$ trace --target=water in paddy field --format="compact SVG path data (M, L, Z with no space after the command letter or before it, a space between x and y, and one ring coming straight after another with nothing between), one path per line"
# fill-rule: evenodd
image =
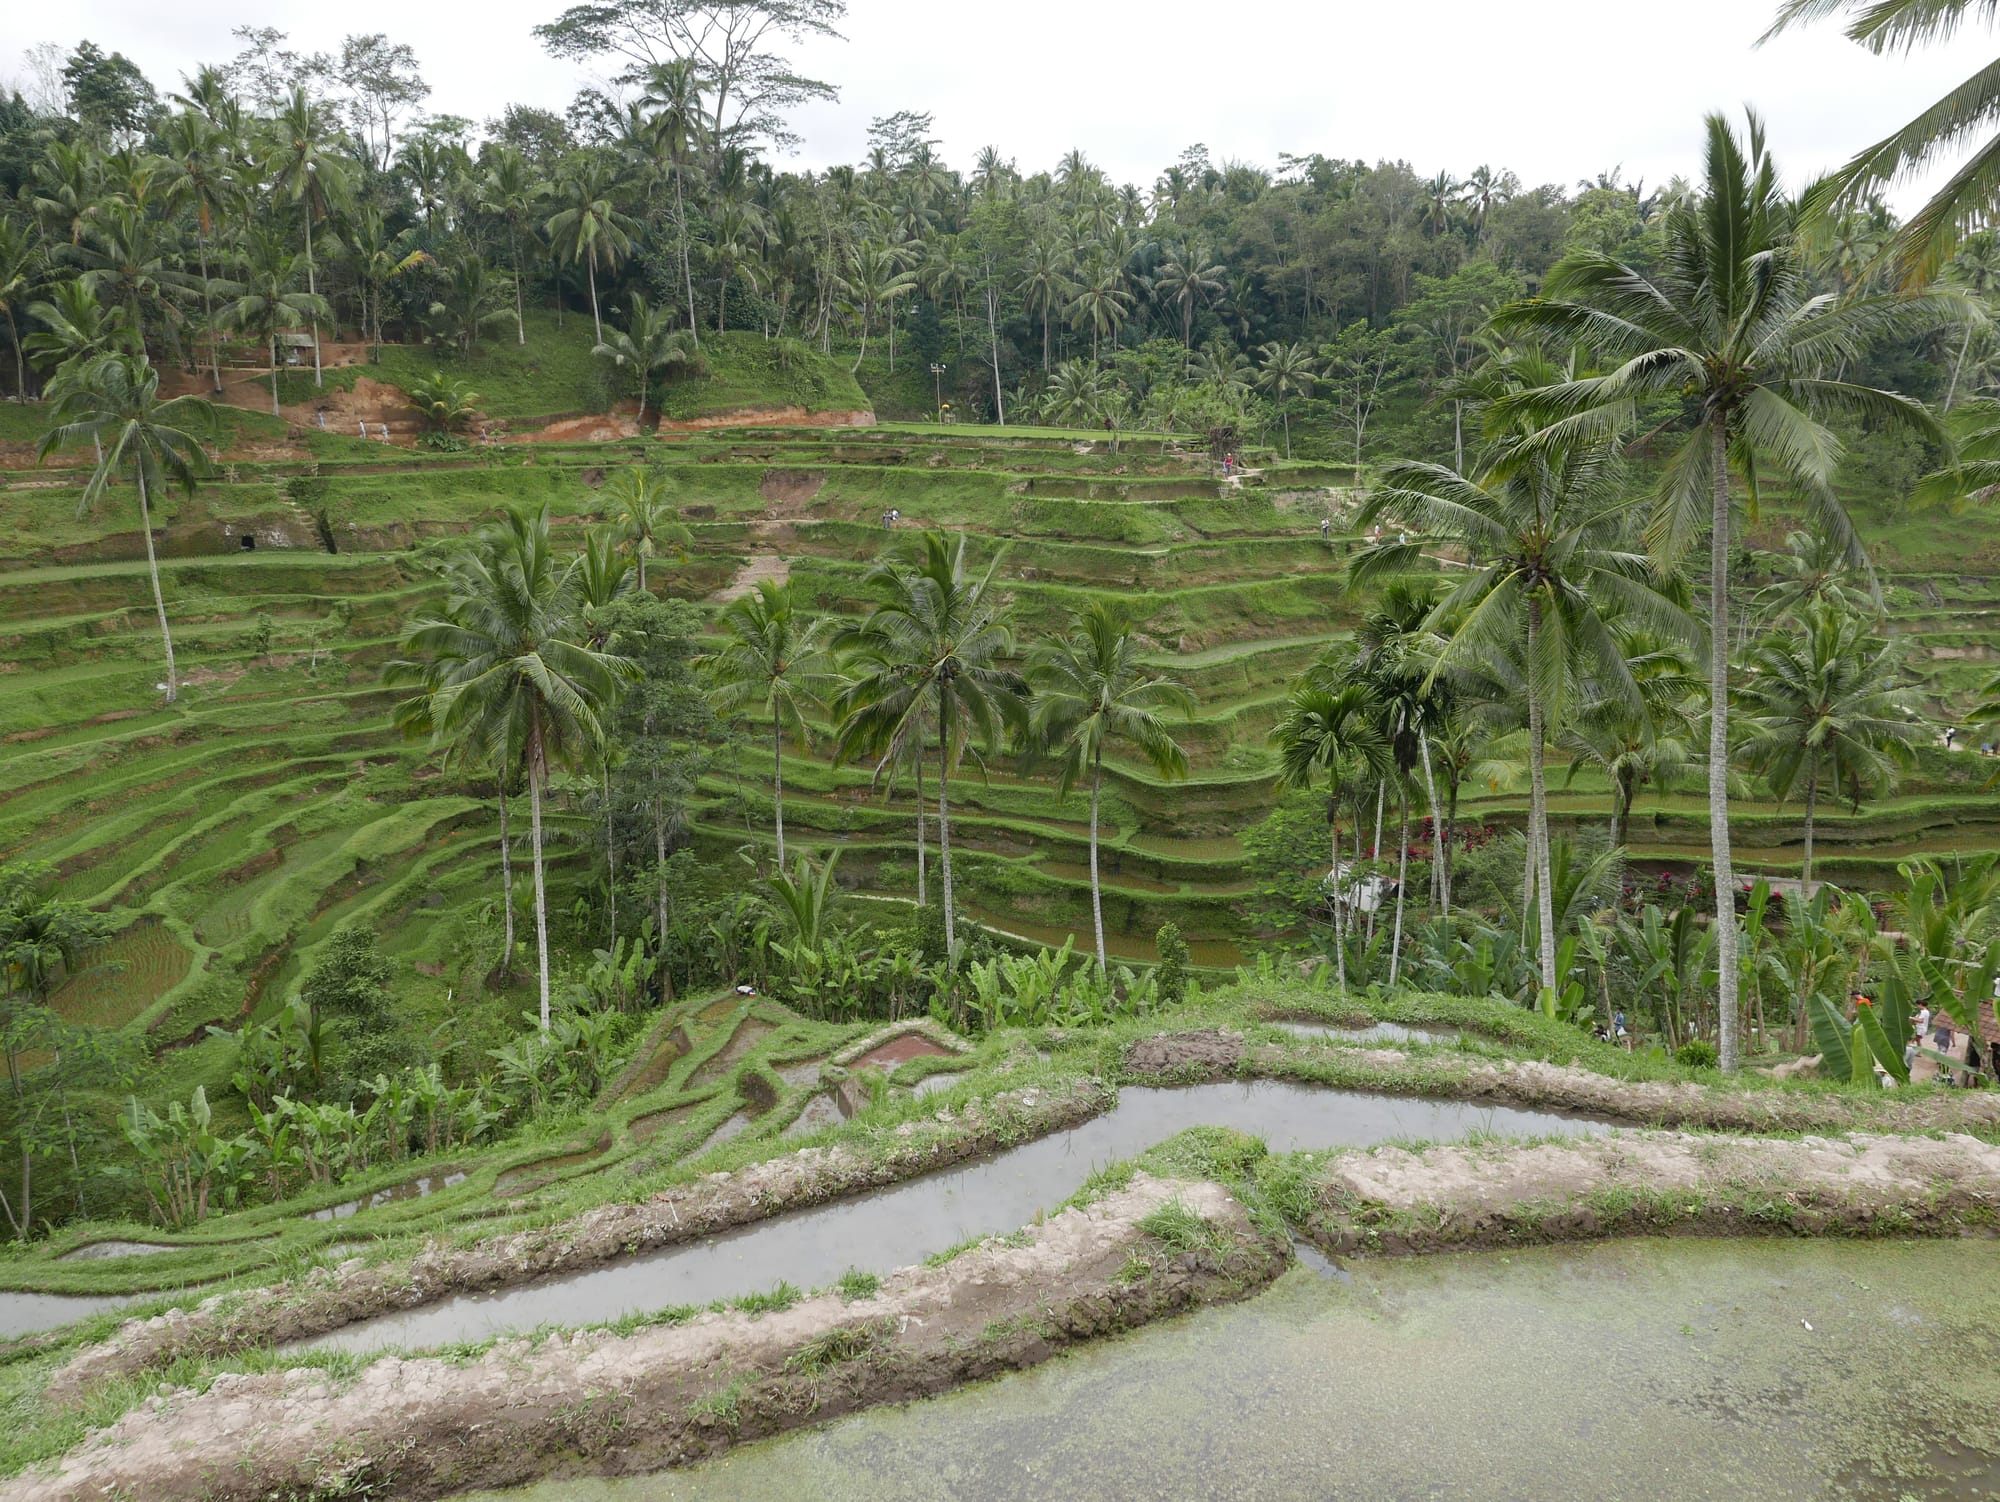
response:
M920 1403L872 1411L743 1449L694 1469L615 1481L566 1481L489 1495L482 1502L748 1502L793 1496L824 1502L1010 1502L1037 1496L1076 1502L1432 1502L1971 1502L2000 1494L2000 1246L1986 1239L1920 1243L1654 1240L1351 1264L1342 1280L1297 1267L1262 1295L1076 1350L1044 1366Z
M1601 1127L1576 1118L1512 1109L1261 1081L1168 1089L1126 1087L1112 1110L1070 1130L886 1189L778 1217L691 1244L489 1294L467 1294L355 1324L304 1345L361 1352L392 1346L420 1348L477 1340L551 1324L571 1326L612 1320L623 1315L765 1291L783 1280L806 1290L830 1285L849 1267L885 1273L978 1236L1012 1232L1075 1193L1093 1170L1142 1151L1192 1126L1230 1127L1259 1136L1275 1151L1455 1137L1480 1129L1519 1137L1599 1131Z

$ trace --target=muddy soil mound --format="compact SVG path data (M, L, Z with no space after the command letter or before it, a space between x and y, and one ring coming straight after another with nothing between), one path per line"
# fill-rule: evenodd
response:
M881 1402L908 1400L1040 1362L1066 1345L1256 1289L1284 1266L1285 1250L1260 1238L1242 1207L1222 1186L1141 1176L1091 1207L1066 1211L1014 1238L990 1241L936 1268L912 1268L890 1277L873 1297L849 1303L830 1293L760 1317L729 1311L624 1336L591 1332L541 1343L506 1342L473 1361L381 1358L344 1385L315 1370L217 1377L205 1393L182 1389L150 1399L44 1474L16 1479L0 1495L16 1502L73 1502L123 1494L168 1502L244 1502L276 1496L389 1495L410 1500L525 1482L554 1469L643 1472L707 1457L732 1446ZM1196 1246L1169 1249L1142 1228L1145 1217L1176 1199L1207 1225Z
M1967 1136L1770 1140L1644 1133L1529 1146L1455 1145L1412 1151L1388 1147L1340 1155L1330 1162L1319 1181L1312 1237L1334 1252L1418 1252L1662 1232L1935 1233L1992 1223L2000 1214L2000 1148Z
M1145 1078L1173 1077L1208 1078L1235 1071L1242 1057L1243 1039L1240 1034L1219 1030L1203 1030L1158 1036L1133 1043L1127 1052L1124 1067L1129 1076Z
M953 1116L897 1126L869 1153L847 1144L807 1149L674 1187L639 1202L602 1205L568 1221L463 1246L434 1241L408 1261L366 1267L357 1260L251 1295L217 1295L195 1308L128 1322L109 1340L81 1351L52 1378L47 1394L52 1402L72 1401L94 1383L188 1356L211 1356L320 1335L353 1322L463 1293L488 1290L692 1241L744 1224L901 1180L1083 1122L1111 1104L1110 1092L1093 1080L1059 1091L1030 1089L1002 1094Z
M828 475L823 471L810 471L774 469L766 472L759 484L759 495L773 507L773 515L797 514L812 503L825 485Z

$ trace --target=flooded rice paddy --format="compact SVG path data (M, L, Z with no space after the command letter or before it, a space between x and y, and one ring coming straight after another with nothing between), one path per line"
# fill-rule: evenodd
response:
M1299 1266L1263 1295L1073 1351L1042 1367L915 1405L880 1409L743 1449L689 1471L613 1481L557 1481L482 1499L489 1502L747 1502L785 1496L840 1502L1009 1502L1031 1495L1089 1502L1142 1497L1152 1502L1327 1502L1472 1498L1522 1502L1971 1502L2000 1495L2000 1245L1978 1240L1927 1243L1657 1240L1355 1264L1338 1280Z
M1390 1140L1451 1138L1479 1129L1519 1137L1599 1131L1592 1123L1550 1114L1260 1081L1170 1089L1126 1087L1114 1108L1082 1125L969 1164L830 1205L774 1218L695 1244L622 1261L582 1273L485 1294L456 1296L427 1306L355 1324L310 1343L315 1347L362 1351L391 1347L420 1348L482 1339L548 1324L571 1326L611 1320L629 1313L707 1302L771 1288L782 1281L803 1289L828 1286L850 1267L883 1272L943 1251L971 1237L1012 1231L1076 1193L1093 1169L1133 1155L1193 1125L1228 1127L1259 1136L1275 1151L1362 1145Z

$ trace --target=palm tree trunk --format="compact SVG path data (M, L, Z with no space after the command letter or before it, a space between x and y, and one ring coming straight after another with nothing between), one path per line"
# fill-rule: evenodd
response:
M1050 308L1045 299L1043 319L1043 369L1046 375L1050 370L1051 350Z
M1728 797L1729 746L1728 735L1728 551L1730 535L1730 506L1727 427L1721 418L1712 420L1711 651L1710 672L1711 710L1708 781L1713 873L1715 881L1719 1068L1731 1073L1739 1066L1737 945L1734 876L1731 855Z
M609 767L608 760L603 770L606 823L606 838L608 882L609 947L615 951L617 944L616 853L614 825L611 805Z
M657 930L663 974L668 920L668 895L666 873L666 819L663 799L655 796L652 806L656 856L656 912Z
M163 641L166 666L165 703L175 703L178 691L173 645L165 609L150 520L149 501L145 473L143 467L137 469L137 485L150 581Z
M698 348L699 342L699 321L696 315L689 242L684 206L683 186L680 171L676 166L674 176L679 253L683 275L689 327Z
M990 284L985 291L988 317L990 354L996 402L996 414L998 425L1005 426L1004 396L1001 384L1001 371L998 356L995 293ZM988 270L990 279L991 271L990 264Z
M1426 733L1419 732L1419 747L1425 778L1432 830L1432 864L1442 916L1448 917L1450 912L1449 872L1441 856L1441 839L1444 831Z
M1089 857L1092 910L1096 951L1100 975L1106 974L1108 970L1102 910L1099 870L1099 818L1101 783L1101 750L1094 759L1090 806Z
M602 343L602 327L594 276L594 245L587 254L587 273L596 339L598 343Z
M920 745L915 765L916 799L917 900L920 909L927 906L927 859L925 843L925 817L922 750Z
M1545 732L1544 709L1536 675L1541 627L1541 599L1531 597L1529 604L1527 682L1531 779L1531 816L1530 857L1536 864L1538 888L1539 964L1544 992L1552 996L1556 990L1554 921L1551 862L1545 770Z
M271 371L270 375L271 389L272 413L273 417L280 417L278 359L275 332L270 342L268 351L271 361Z
M956 953L953 879L949 840L948 805L948 779L949 767L948 734L945 728L949 725L948 703L942 688L940 694L940 748L939 815L938 819L944 925L948 959Z
M777 719L774 723L774 815L778 868L782 873L785 862L785 851L782 800L783 796L782 761L782 721Z
M1403 934L1409 838L1408 791L1406 780L1399 779L1400 843L1398 870L1398 886L1390 966L1389 983L1392 987L1396 984L1399 972L1401 939Z
M1814 828L1818 773L1817 756L1809 764L1805 795L1803 856L1800 898L1802 904L1810 900L1813 875Z
M517 228L512 232L513 262L513 271L516 295L517 335L518 344L524 347L526 343L525 332L524 293L521 258L520 239Z
M6 309L6 313L12 346L14 351L17 374L17 382L16 395L24 404L28 398L25 362L20 335L11 306Z
M1386 780L1378 782L1378 793L1375 820L1374 840L1371 849L1371 861L1379 861L1386 793ZM1367 938L1371 943L1374 936L1377 908L1370 908L1367 924Z
M1954 404L1956 390L1968 352L1973 330L1968 322L1955 363L1947 393L1940 410L1948 413Z
M531 801L531 850L534 888L541 1031L547 1035L551 1024L550 973L543 849L541 772L542 768L541 730L537 719L531 722L530 735L528 778Z
M506 773L503 767L498 784L500 823L501 868L503 889L503 951L500 968L503 979L510 978L515 945L513 890L513 877L509 823L509 801L506 786Z
M311 230L311 207L308 201L304 216L305 246L308 274L309 294L316 299L316 271L313 254ZM322 363L316 312L309 317L313 338L315 381L316 388L323 388Z
M224 390L219 371L219 351L212 305L211 286L206 255L205 234L198 233L197 239L202 281L204 320L208 334L213 391L218 395Z

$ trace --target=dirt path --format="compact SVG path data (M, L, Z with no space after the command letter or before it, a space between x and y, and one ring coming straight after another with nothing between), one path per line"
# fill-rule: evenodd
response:
M1318 1184L1313 1238L1334 1252L1417 1252L1661 1232L1943 1233L1992 1222L2000 1212L2000 1148L1963 1135L1934 1138L1865 1136L1779 1140L1646 1133L1530 1146L1442 1146L1415 1152L1390 1147L1344 1154L1331 1161Z
M738 572L731 583L710 597L717 603L729 603L746 596L756 590L761 583L768 581L783 585L789 579L789 562L776 554L754 554Z
M1011 1238L991 1240L941 1265L898 1271L873 1296L852 1302L828 1293L763 1316L721 1311L619 1337L603 1332L504 1343L473 1360L381 1358L345 1384L314 1370L218 1376L204 1393L182 1388L155 1396L45 1471L0 1487L8 1502L93 1502L110 1494L167 1502L247 1502L279 1495L391 1495L408 1500L525 1482L554 1470L653 1471L880 1402L907 1400L1045 1360L1065 1345L1254 1291L1285 1265L1285 1247L1261 1239L1241 1205L1220 1185L1140 1176L1090 1207L1068 1210ZM1175 1200L1203 1222L1195 1245L1166 1246L1148 1233L1141 1222Z

